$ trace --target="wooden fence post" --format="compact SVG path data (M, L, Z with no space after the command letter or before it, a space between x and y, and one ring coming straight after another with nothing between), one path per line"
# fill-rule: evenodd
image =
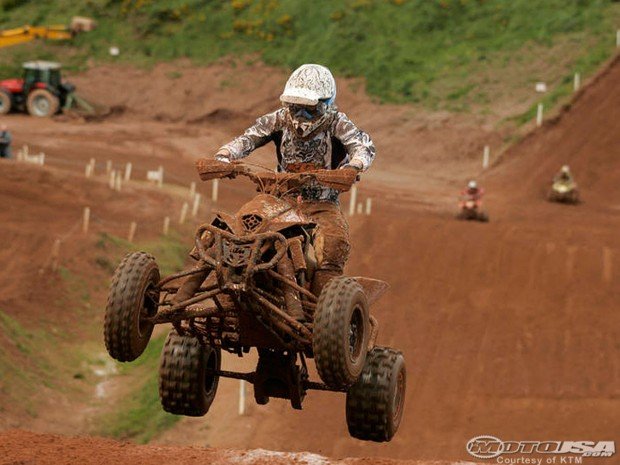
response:
M164 218L163 229L163 235L168 235L170 222L170 218L171 217L167 216Z
M357 185L356 187L355 185L351 187L350 197L349 210L349 216L350 216L354 215L357 197Z
M130 225L130 227L128 235L128 242L133 242L137 226L137 223L134 221L132 221Z
M182 224L185 222L188 210L188 204L189 203L185 202L182 207L180 215L179 223Z
M90 209L89 207L85 207L83 211L83 216L82 229L83 233L88 234L90 215Z

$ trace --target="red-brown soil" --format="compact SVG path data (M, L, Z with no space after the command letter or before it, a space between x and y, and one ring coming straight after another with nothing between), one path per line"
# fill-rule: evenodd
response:
M210 447L305 451L338 457L384 457L425 460L466 460L465 443L475 435L488 434L515 440L616 440L620 426L620 317L617 310L620 299L620 64L618 58L574 99L572 107L512 148L481 179L489 193L485 201L492 221L487 224L457 222L454 218L457 191L466 179L477 174L482 146L489 141L498 148L503 135L481 127L473 118L415 113L411 108L375 105L349 87L342 91L341 107L373 135L379 149L377 164L360 185L360 197L373 196L373 215L351 217L354 249L348 273L383 278L393 286L373 311L381 323L379 343L402 349L407 360L409 381L405 416L399 433L389 445L364 443L348 438L344 416L344 397L336 394L311 392L301 413L278 400L265 407L251 406L246 416L236 416L236 383L225 382L208 417L184 420L154 441L166 445L141 448L97 439L60 439L13 431L0 436L0 445L30 444L52 463L61 443L73 454L85 454L97 448L97 460L114 461L122 449L136 463L213 460L226 452L170 447L178 444ZM110 73L137 87L111 91L110 76L98 80L96 72L74 79L91 100L127 107L126 112L101 123L37 121L21 116L9 117L19 141L47 151L52 165L83 172L83 164L93 155L100 164L110 157L120 166L131 159L139 169L153 169L162 163L174 182L187 184L194 178L191 158L209 153L252 119L252 115L272 109L284 76L258 66L251 79L239 78L234 88L221 84L231 69L183 70L183 77L174 80L166 75L171 69L163 65L151 72L109 68ZM54 236L72 226L86 202L121 231L136 217L147 234L155 235L163 215L178 209L181 200L139 187L115 194L103 184L56 172L0 164L0 202L13 208L0 210L0 233L17 247L0 251L0 263L11 270L0 278L0 308L19 318L36 316L41 309L35 293L21 283L32 278L38 287L46 282L28 271L33 264L40 266ZM585 202L577 206L550 204L544 198L553 173L566 162L574 169ZM227 182L221 195L225 208L233 208L252 194L248 186ZM69 245L75 270L81 269L77 252L87 256L91 242L78 237ZM150 81L149 100L133 92ZM6 425L30 426L28 421L15 416ZM266 162L273 154L265 148L256 159ZM230 359L229 366L252 368L249 364ZM59 429L39 424L36 429L54 432ZM11 460L31 460L26 451ZM49 309L62 319L62 308ZM392 463L369 458L365 463ZM76 165L61 165L66 159L76 161ZM88 282L104 279L102 273Z
M170 465L185 465L189 463L200 463L214 465L457 465L453 462L443 461L430 461L354 458L337 460L306 452L291 453L275 452L262 449L246 451L197 447L143 446L122 442L90 437L65 437L48 434L38 434L17 429L0 434L0 464L5 465L23 464L52 465L70 464L101 465L124 463L135 465L150 465L156 463ZM459 465L468 465L464 462L459 462Z

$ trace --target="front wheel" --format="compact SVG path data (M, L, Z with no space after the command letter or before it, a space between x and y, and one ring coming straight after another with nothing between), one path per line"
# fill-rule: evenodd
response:
M356 381L362 371L366 357L370 331L368 303L362 288L354 278L338 277L328 282L324 288L318 300L315 314L313 340L313 351L318 372L322 380L329 386L333 388L339 388L348 387Z
M358 380L347 392L346 405L346 419L349 432L351 436L361 440L380 442L390 441L396 433L402 420L406 390L406 375L405 362L402 353L391 348L375 347L369 353L362 373Z
M105 344L109 354L115 359L122 362L133 361L141 355L149 342L153 329L153 325L147 318L156 314L159 295L157 285L160 279L159 269L153 256L144 252L136 252L126 255L117 268L113 278L106 307L104 333Z
M219 375L215 373L221 368L221 350L202 343L196 338L188 335L182 336L178 334L174 330L169 333L163 349L160 362L159 394L163 409L171 414L190 416L202 416L206 414L214 400L219 382Z
M59 98L47 90L43 89L37 89L29 93L27 100L27 110L30 115L40 117L50 117L57 113L60 107L60 103Z

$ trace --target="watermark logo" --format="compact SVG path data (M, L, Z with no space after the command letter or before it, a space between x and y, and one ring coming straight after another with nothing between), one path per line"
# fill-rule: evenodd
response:
M580 460L567 460L557 462L559 463L581 463L581 457L611 457L615 452L615 441L505 441L490 435L481 435L473 438L468 441L466 447L467 452L472 456L479 459L492 459L500 457L506 454L555 454L568 456ZM554 459L547 463L556 463Z
M500 439L496 437L488 435L484 435L480 436L477 436L468 441L466 448L469 454L476 458L485 459L491 459L500 456L504 451L504 442Z

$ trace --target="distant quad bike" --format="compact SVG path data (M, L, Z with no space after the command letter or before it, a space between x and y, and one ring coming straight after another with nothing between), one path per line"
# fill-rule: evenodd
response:
M548 200L554 202L573 204L577 204L579 201L579 194L576 183L571 181L569 182L559 180L553 182L552 186L548 194Z
M6 114L13 110L22 111L26 110L30 115L40 117L50 117L57 113L62 108L69 104L75 90L74 85L61 81L60 67L59 63L43 61L31 61L23 64L24 72L23 78L0 80L0 115Z
M484 222L488 222L489 220L488 214L482 210L482 204L481 200L477 200L470 198L465 198L460 200L459 205L460 209L458 215L457 213L457 218L461 220L472 220Z
M266 405L271 397L289 399L293 408L300 409L308 389L346 392L346 420L350 434L357 439L381 442L390 441L398 429L403 413L406 382L405 362L401 351L375 345L378 331L377 321L369 314L369 306L381 296L389 285L383 281L359 277L340 277L332 279L317 296L310 291L316 264L312 222L298 211L290 196L308 182L315 182L346 192L357 179L354 170L322 170L293 174L259 170L251 165L200 160L197 167L202 180L246 176L258 186L259 194L233 215L218 212L211 224L204 224L197 229L192 255L196 260L194 267L161 279L155 257L143 252L128 253L115 271L105 314L105 344L110 355L121 362L132 361L142 354L156 324L173 323L161 356L159 390L163 409L176 415L204 416L213 402L220 377L241 379L253 384L255 401ZM239 373L222 370L221 349L242 356L253 348L258 349L257 369L251 373ZM179 279L208 272L195 295L177 302L173 299L180 287ZM322 383L309 380L306 358L313 358ZM291 317L295 309L302 310L304 318L300 320Z

